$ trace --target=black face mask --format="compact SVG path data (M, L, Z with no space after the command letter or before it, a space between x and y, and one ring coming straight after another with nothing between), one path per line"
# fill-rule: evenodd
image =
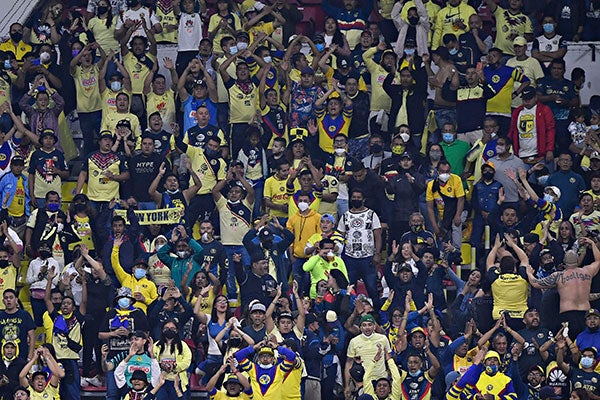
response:
M171 329L168 329L163 332L164 336L168 339L172 339L176 337L177 336L177 332L175 330Z
M271 240L265 240L260 242L262 243L261 244L264 249L271 249L273 245L273 241Z
M99 6L98 9L98 14L100 15L104 14L108 12L108 7L106 6Z
M9 265L9 260L0 260L0 268L7 268Z
M39 254L40 258L45 259L50 257L51 256L51 252L46 250L42 250L38 252L40 253Z
M351 208L357 209L362 207L363 205L363 201L361 200L351 200L350 203Z
M19 32L13 32L9 34L11 38L14 42L19 42L23 38L23 34Z
M81 213L86 211L87 207L85 203L79 203L75 205L75 212L80 213Z
M483 178L487 181L491 181L494 177L495 174L492 172L486 172L482 174Z
M418 24L419 20L419 17L417 16L410 16L412 17L408 17L408 21L410 25L414 26Z
M378 144L375 144L371 146L371 151L373 154L377 154L381 152L383 149L382 145Z
M61 304L63 303L59 302L57 303L52 303L54 307L55 310L59 310L61 308Z
M552 261L545 264L542 264L542 268L547 271L553 269L555 267L555 263L556 262Z
M205 148L204 153L205 151L206 156L211 157L209 158L214 158L218 157L219 153L218 150L214 150L209 148Z
M242 343L242 338L230 338L228 341L228 343L230 346L231 347L241 347Z

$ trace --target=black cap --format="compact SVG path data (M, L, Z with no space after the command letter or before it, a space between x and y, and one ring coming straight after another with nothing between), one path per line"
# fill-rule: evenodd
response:
M232 160L229 165L230 167L239 166L243 167L244 165L242 161L235 159L237 160Z
M406 152L405 152L401 154L400 159L407 158L411 159L412 161L412 157L410 153Z
M266 260L265 254L260 251L257 251L251 254L251 261L252 263L256 263L261 261Z
M536 96L536 89L530 86L526 86L521 92L521 96L523 100L529 100Z
M131 130L131 122L128 120L130 119L123 119L119 121L118 121L116 125L116 129L117 128L123 127Z
M409 47L414 48L412 47L417 47L416 40L412 38L407 38L405 41L404 48Z
M139 380L148 383L147 375L143 371L138 369L139 370L134 370L134 371L130 379L130 381L133 380Z
M528 233L524 235L523 240L524 243L538 243L540 238L538 234L534 233Z
M237 32L236 33L236 38L246 37L249 41L250 37L249 34L245 31L241 30Z
M258 236L260 240L267 240L272 239L273 235L271 231L268 228L264 228L259 232Z
M55 131L51 129L44 129L41 134L40 136L40 140L47 136L49 136L53 138L55 144L56 143L58 142L58 138L56 135Z
M313 323L318 321L318 320L317 316L313 313L310 313L306 315L305 320L305 325L307 326Z
M347 57L337 57L336 62L337 67L340 68L348 68L352 65Z
M24 159L22 156L16 155L11 159L11 164L18 165L24 165L25 160Z

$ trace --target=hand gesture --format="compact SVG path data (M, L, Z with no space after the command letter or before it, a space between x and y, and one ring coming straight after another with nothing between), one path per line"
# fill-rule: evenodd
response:
M109 351L108 345L107 344L103 344L101 348L101 354L102 358L106 358Z
M520 177L521 181L526 181L527 179L527 173L525 169L521 168L519 168L518 171L519 179Z
M514 181L516 181L516 175L515 170L511 168L507 168L505 171L505 175L510 179Z
M377 363L382 357L384 352L382 347L381 344L379 344L377 345L378 349L377 352L373 360L373 361Z
M174 68L174 63L172 59L168 57L164 57L166 58L163 58L163 63L166 69L171 70Z
M381 51L385 51L387 48L387 46L385 42L379 42L377 46L377 50Z
M297 281L298 280L294 280L293 283L293 287L292 285L293 294L297 296L298 296L298 289L299 285Z
M114 238L113 243L114 247L119 247L123 244L123 240L122 236L121 236Z
M505 192L503 187L501 187L498 192L498 200L501 204L502 203L505 201Z
M308 130L310 135L313 136L317 134L318 130L317 124L316 124L315 120L311 119L308 122Z
M409 289L409 291L407 291L405 298L405 310L410 310L412 298L412 293Z

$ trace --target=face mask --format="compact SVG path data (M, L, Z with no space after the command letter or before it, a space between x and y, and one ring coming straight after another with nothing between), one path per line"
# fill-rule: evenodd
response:
M0 260L0 268L7 268L9 264L9 260Z
M10 34L11 39L15 42L20 42L23 36L22 33L18 32L14 32Z
M232 54L233 55L238 53L238 47L235 45L234 45L230 47L230 54Z
M72 57L76 57L80 52L80 50L74 49L72 51Z
M450 55L456 55L458 53L458 49L454 48L452 49L450 49L449 52Z
M237 347L237 348L241 347L242 343L242 338L230 338L228 341L228 345L230 345L230 347Z
M108 7L106 6L99 6L98 9L98 14L100 15L104 14L108 12Z
M50 203L46 205L47 210L51 212L55 212L59 210L60 206L59 204L54 203Z
M545 193L543 198L546 202L551 203L555 202L554 201L554 200L553 196L547 193Z
M43 63L47 63L51 60L51 56L50 53L46 52L42 52L41 54L40 52L40 61Z
M155 251L158 252L161 248L165 246L165 244L159 244L155 246Z
M202 242L206 242L205 243L210 241L210 235L206 232L204 232L201 237Z
M422 231L422 225L410 225L410 227L411 231L416 233Z
M61 303L59 302L57 303L53 303L54 308L57 310L59 310L61 307Z
M242 51L247 49L248 47L248 43L244 42L238 42L237 45L238 50Z
M217 157L219 153L218 150L214 150L209 148L205 148L204 152L208 157L215 158Z
M409 370L409 375L412 377L417 377L421 375L422 371L420 370L419 370L415 372L410 372Z
M598 130L600 127L599 125L595 124L593 125L591 125L590 128L592 130Z
M118 303L119 307L124 309L129 307L131 302L129 298L123 297L118 300Z
M146 270L142 268L137 268L134 270L134 274L135 278L139 280L145 277L146 275Z
M590 368L592 367L594 362L593 358L589 357L582 357L580 362L582 367L585 368Z
M415 49L413 48L406 48L405 47L404 52L407 56L413 56L415 52Z
M410 135L408 133L404 132L399 134L400 138L402 139L404 143L408 143L408 142L410 139Z
M187 251L177 251L176 253L178 257L183 259L187 258L189 254L188 253Z
M306 211L309 207L309 204L306 202L299 202L298 205L298 209L302 212Z
M498 371L498 367L495 365L490 365L485 367L486 371L489 375L493 375Z
M57 226L57 230L58 232L62 232L64 228L64 224L60 223L58 223Z
M506 147L502 145L497 145L496 148L496 153L498 154L502 154L506 151Z
M50 257L51 255L50 251L44 250L40 250L39 253L40 258L45 259Z
M333 150L337 156L343 156L345 153L345 149L337 148Z
M272 368L273 364L264 364L258 363L259 367L263 369L268 369Z
M381 152L383 149L383 147L379 144L375 144L371 146L371 153L376 154L381 153Z
M398 155L404 153L405 147L406 146L401 145L397 145L392 147L392 153Z
M112 81L110 85L112 91L116 92L120 91L122 87L121 82L117 81Z
M177 332L175 330L171 329L168 329L163 332L164 336L168 339L172 339L176 337L177 336Z
M439 161L441 159L442 153L438 151L431 151L430 154L430 158L435 161Z
M363 205L363 201L361 200L351 200L350 203L351 208L353 208L357 209L362 207Z
M489 181L491 181L494 177L494 172L487 172L482 174L484 175L483 176L484 180Z
M323 43L319 43L315 44L316 49L320 52L322 52L323 51L325 47Z
M446 133L442 133L442 135L444 142L448 143L452 143L455 139L454 140L454 135L453 133L445 132Z
M547 263L542 265L542 267L543 269L549 271L547 270L552 270L555 266L555 262L553 261L551 261Z
M408 21L412 26L417 25L419 21L419 17L417 16L410 16L412 17L408 17Z
M271 56L267 56L263 58L263 61L268 64L269 63L273 62L272 61L272 57Z
M4 68L7 69L12 69L12 66L10 60L5 60L4 63Z
M552 33L554 30L554 25L550 23L546 23L542 25L545 33Z
M549 177L548 175L544 175L537 178L538 185L545 186Z
M450 178L450 174L448 173L443 173L439 175L439 180L444 183L448 182L448 181Z

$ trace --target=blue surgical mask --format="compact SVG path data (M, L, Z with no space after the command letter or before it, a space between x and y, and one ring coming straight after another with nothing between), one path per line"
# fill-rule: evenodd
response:
M543 24L543 29L545 33L552 33L554 30L554 25L550 23L547 23Z
M454 140L454 134L449 132L445 132L441 134L444 142L448 143L452 143Z
M547 193L545 193L543 198L546 202L551 203L555 202L554 201L553 196Z
M450 49L449 52L450 55L456 55L458 53L458 49L454 48L452 49Z
M413 56L415 52L415 49L413 48L406 48L405 47L404 52L407 56Z
M112 91L116 92L120 91L122 87L121 82L117 81L112 81L110 85Z
M485 367L486 371L489 375L493 375L498 372L498 367L495 365L490 365Z
M125 297L118 299L118 304L120 308L127 308L129 307L131 302L129 298Z
M589 357L582 357L580 361L582 367L585 368L590 368L593 366L594 360L593 358Z
M79 54L80 50L76 49L73 49L72 52L72 56L75 57Z
M591 124L590 129L594 130L598 130L600 127L599 125L595 124L593 125L592 126Z
M315 46L319 52L322 52L323 51L325 47L323 43L319 43L315 44Z
M12 66L10 60L5 60L4 63L4 68L7 69L12 69Z
M234 45L230 47L230 54L232 54L233 55L238 53L238 47L235 45Z
M422 371L420 370L419 370L415 372L414 373L409 371L409 375L412 377L419 377L417 376L421 375Z
M57 212L59 210L60 206L59 204L53 203L47 203L46 206L47 210L51 212Z
M137 268L134 270L134 274L135 278L139 280L145 277L146 275L146 270L143 268Z

